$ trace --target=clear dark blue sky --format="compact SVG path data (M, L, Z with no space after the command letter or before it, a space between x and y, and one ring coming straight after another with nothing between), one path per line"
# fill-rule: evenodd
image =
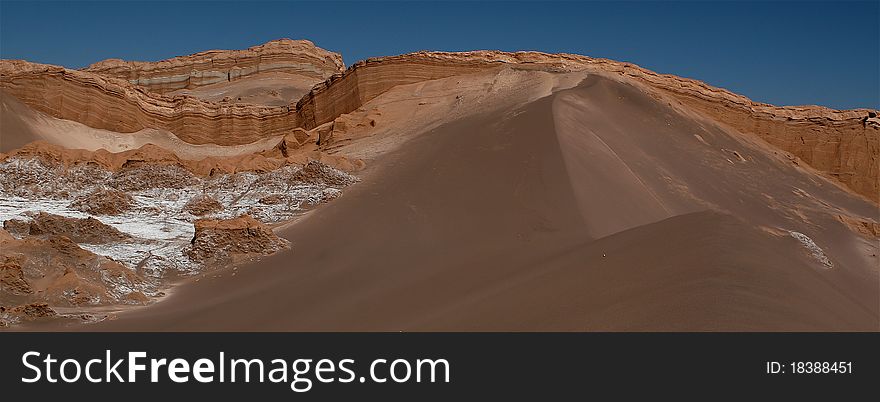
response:
M568 52L632 62L659 72L694 78L749 96L754 100L784 105L817 104L838 108L880 107L880 7L878 2L679 2L671 3L649 2L478 3L474 2L302 3L280 2L60 2L0 2L0 56L80 68L98 60L114 57L133 60L156 60L211 49L240 49L282 37L310 39L319 46L342 54L347 65L366 57L397 54L425 49L450 51L486 49Z

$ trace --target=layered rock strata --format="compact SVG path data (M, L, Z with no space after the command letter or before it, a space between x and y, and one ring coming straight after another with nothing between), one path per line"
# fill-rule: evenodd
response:
M341 55L316 47L311 41L301 40L279 39L243 50L211 50L155 62L126 61L118 59L109 59L92 64L83 71L99 74L106 77L119 78L157 93L163 93L179 89L189 89L221 82L230 82L262 73L271 72L301 76L319 82L344 69Z
M0 89L33 108L54 117L76 121L91 127L123 133L130 133L149 128L163 129L171 132L184 141L194 144L236 145L250 143L263 138L284 135L297 125L296 114L287 107L271 107L237 103L215 103L184 95L166 96L154 93L123 80L88 72L67 69L60 67L14 60L5 60L0 63Z
M297 104L298 120L303 127L311 128L333 120L340 115L351 112L394 86L462 74L501 65L513 65L519 68L540 68L552 71L567 71L587 69L616 75L639 82L674 99L714 120L743 133L752 134L800 159L817 170L835 178L855 192L880 203L880 121L877 110L862 109L841 111L818 106L781 107L755 102L743 96L691 79L656 73L631 64L576 55L529 52L512 53L481 51L463 53L425 52L366 60L353 65L344 74L332 77L316 87Z
M667 96L719 123L746 134L753 134L825 174L834 178L855 192L877 202L880 195L880 122L875 110L862 109L841 111L815 106L781 107L754 102L747 98L695 80L655 73L631 64L576 55L521 52L476 51L459 53L423 52L364 60L317 85L296 104L285 107L261 107L243 104L206 102L189 96L164 97L124 81L93 73L102 70L78 71L20 61L3 61L0 65L0 88L32 107L58 117L78 121L93 127L128 133L148 127L167 129L184 140L195 144L212 143L223 145L244 144L262 138L292 133L295 128L313 129L355 110L394 86L471 73L505 66L520 69L540 69L546 71L589 71L609 75L640 84L658 96Z
M191 248L188 252L189 257L196 261L217 260L226 260L238 256L270 254L289 246L288 242L276 236L268 226L248 215L244 215L233 219L199 219L194 222L195 233L191 243Z

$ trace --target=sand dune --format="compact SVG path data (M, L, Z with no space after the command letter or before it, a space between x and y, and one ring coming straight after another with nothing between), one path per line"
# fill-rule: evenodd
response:
M456 120L414 137L373 163L362 179L343 196L280 231L293 248L239 269L234 277L224 270L176 289L173 295L155 305L118 314L118 318L87 327L96 330L631 330L879 330L878 241L849 229L838 217L877 221L878 207L792 161L765 144L682 113L631 85L593 74L577 86L513 109Z

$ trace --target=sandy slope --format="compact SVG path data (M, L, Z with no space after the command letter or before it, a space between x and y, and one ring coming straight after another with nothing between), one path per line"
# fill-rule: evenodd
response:
M412 139L376 161L363 180L341 197L280 232L292 242L292 249L238 270L235 278L225 272L182 287L160 303L124 314L88 329L107 330L808 330L879 330L878 242L849 230L837 216L877 220L877 208L756 142L702 120L683 115L628 85L594 75L577 86L518 108L456 120ZM797 231L815 242L833 266L828 268L788 231Z

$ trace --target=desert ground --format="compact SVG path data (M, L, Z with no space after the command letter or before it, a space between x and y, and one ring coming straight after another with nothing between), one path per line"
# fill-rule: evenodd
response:
M345 69L339 56L307 41L279 40L245 50L205 52L158 62L103 61L80 71L16 60L0 61L0 220L5 221L0 237L0 324L3 330L123 331L880 331L880 120L875 109L834 110L816 106L772 106L697 81L652 72L631 64L576 55L529 52L424 52L365 60Z

